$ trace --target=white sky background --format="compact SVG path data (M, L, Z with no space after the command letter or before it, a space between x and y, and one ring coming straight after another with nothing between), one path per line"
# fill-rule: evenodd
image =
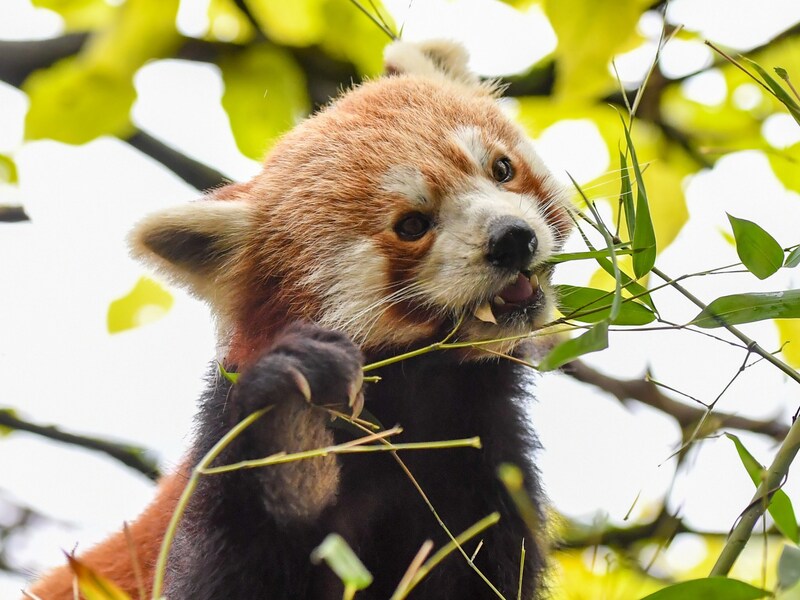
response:
M159 322L114 336L106 332L107 303L128 291L144 271L128 257L123 237L138 218L160 207L193 199L197 192L124 143L106 137L77 148L53 142L22 143L22 128L27 102L23 93L0 83L0 152L13 154L20 173L19 187L0 186L0 203L22 202L33 223L0 226L0 375L5 383L1 402L34 421L141 444L156 451L165 470L181 458L205 372L214 351L213 329L205 307L177 290L173 310ZM629 409L562 375L541 376L531 418L545 448L537 457L547 492L559 512L591 522L597 515L619 524L639 491L643 492L633 516L646 517L668 488L675 468L667 458L680 440L673 420L637 404ZM40 568L62 561L61 548L86 547L136 515L153 494L150 482L107 458L21 433L0 440L0 520L9 518L2 498L36 508L64 524L39 528L24 539L11 540L18 565ZM691 218L676 242L659 257L658 264L666 273L677 274L736 262L735 251L715 231L728 228L725 212L758 221L785 246L800 242L800 197L784 190L760 153L744 152L722 159L714 169L685 181ZM238 153L219 101L223 86L216 67L179 61L159 61L143 67L135 79L139 96L132 114L137 125L175 147L241 180L253 175L259 166ZM524 16L489 0L450 4L444 0L386 2L405 25L404 38L452 37L469 45L475 70L491 75L515 72L553 50L555 35L536 8ZM742 351L687 333L613 333L610 350L584 359L604 372L622 377L639 377L648 366L657 379L708 402L740 367ZM728 439L706 441L694 452L694 466L677 480L670 499L692 527L727 531L754 491ZM742 0L673 0L670 17L720 42L746 50L800 19L800 4L796 0L753 2ZM545 131L537 146L557 175L569 171L585 182L613 167L594 127L586 122L565 122ZM771 367L759 365L745 372L717 408L759 418L779 417L786 423L798 402L797 388ZM4 0L0 6L0 39L24 39L58 35L62 26L54 14L30 8L26 0ZM784 271L763 283L748 275L695 279L687 286L705 301L731 291L800 288L800 270ZM712 59L702 45L679 42L666 48L663 59L669 74L692 72ZM633 81L644 72L655 48L651 43L617 60L623 79ZM654 298L663 312L679 323L687 321L697 312L672 293L664 292ZM774 145L786 146L800 137L791 119L776 117L765 126ZM184 2L178 23L187 31L203 30L203 1ZM693 95L712 103L720 83L712 74L690 83ZM779 344L771 322L742 327L770 350ZM763 437L741 434L746 445L763 462L769 462L775 447ZM572 263L559 271L561 281L586 283L594 267ZM23 580L0 577L0 597L13 597ZM648 17L641 22L642 31L656 37L660 26ZM796 476L786 484L791 498L800 499L800 479Z

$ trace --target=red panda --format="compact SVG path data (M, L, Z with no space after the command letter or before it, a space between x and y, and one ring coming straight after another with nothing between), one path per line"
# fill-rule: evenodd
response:
M257 177L210 192L203 200L152 215L139 224L131 236L134 253L211 304L216 314L226 370L240 372L236 386L215 374L201 403L194 443L182 468L162 481L157 497L130 529L147 586L151 585L158 548L189 471L232 426L261 407L273 408L237 438L217 460L220 464L331 445L352 438L352 433L333 427L322 405L349 407L361 403L383 426L402 425L398 443L480 437L483 448L419 451L402 458L449 530L457 534L495 510L502 518L486 531L472 565L457 551L443 561L412 591L411 598L474 599L518 596L521 544L526 544L522 597L536 598L545 561L537 533L526 527L495 473L501 463L514 463L525 472L525 489L541 509L539 478L530 458L536 444L526 424L522 404L530 392L526 368L496 353L521 354L524 346L512 339L487 348L429 353L378 369L379 381L362 386L364 365L439 341L455 329L455 339L464 342L518 337L549 322L554 302L547 259L559 248L572 223L565 197L521 130L498 106L498 88L468 72L465 50L447 41L415 45L398 41L386 48L387 75L354 88L283 137L272 149ZM325 457L201 478L178 529L168 561L165 594L169 600L277 598L339 599L344 589L332 571L309 560L310 553L329 532L341 534L375 577L359 599L388 599L424 541L431 538L438 547L450 540L413 484L388 453ZM136 597L137 587L129 549L121 532L85 554L83 560ZM44 600L72 599L72 576L61 568L29 590ZM463 545L468 557L477 549L475 539Z

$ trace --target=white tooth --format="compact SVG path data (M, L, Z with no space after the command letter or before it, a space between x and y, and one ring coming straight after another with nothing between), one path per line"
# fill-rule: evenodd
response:
M493 303L499 306L503 306L507 303L498 295L493 298Z
M532 287L535 291L539 286L539 280L537 274L532 274L529 280Z
M495 317L491 309L489 302L485 302L476 308L474 312L474 316L478 319L484 322L490 323L497 324Z

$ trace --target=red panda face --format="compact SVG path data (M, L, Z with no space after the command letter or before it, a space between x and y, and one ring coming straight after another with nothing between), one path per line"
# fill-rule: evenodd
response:
M406 348L447 333L460 320L459 339L474 341L514 336L542 326L549 320L553 302L547 260L559 247L571 223L564 194L540 161L521 129L501 111L491 87L451 74L390 76L360 86L288 134L274 147L259 175L250 182L217 192L217 201L196 203L217 205L217 221L225 235L210 231L212 252L203 239L202 261L217 261L191 285L216 305L240 355L253 351L277 324L304 317L348 334L367 351ZM144 224L144 246L163 257L178 236L174 226L156 235L157 221ZM189 257L192 278L202 265Z

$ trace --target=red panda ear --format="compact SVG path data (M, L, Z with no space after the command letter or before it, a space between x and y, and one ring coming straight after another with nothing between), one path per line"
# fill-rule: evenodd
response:
M250 229L250 210L245 202L234 200L216 200L206 199L166 209L148 216L134 228L129 237L129 242L134 256L155 267L177 283L185 285L203 296L208 286L223 276L227 266L238 255Z
M387 46L384 52L384 58L385 70L387 74L411 74L437 78L443 77L466 84L478 86L480 82L479 78L467 68L469 56L465 48L457 42L446 40L431 40L426 42L416 43L398 41Z

